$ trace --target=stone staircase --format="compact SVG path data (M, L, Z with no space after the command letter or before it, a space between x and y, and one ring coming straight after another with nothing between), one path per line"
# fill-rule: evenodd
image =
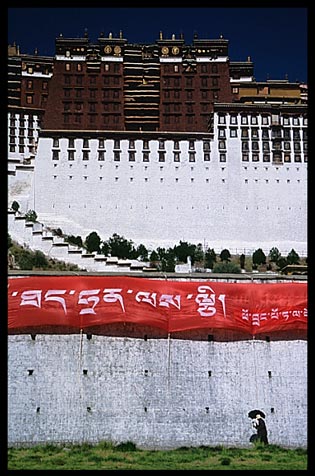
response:
M62 236L58 236L53 232L51 228L47 227L43 223L28 221L24 214L8 209L8 232L13 240L21 245L30 249L33 251L38 250L43 252L47 257L62 261L69 264L75 264L82 270L89 271L104 272L139 272L148 270L150 266L148 262L144 262L129 259L125 260L114 257L108 257L100 254L92 253L87 253L85 249L68 243Z
M8 157L8 176L9 186L8 201L9 207L14 200L19 203L23 212L16 212L8 208L8 232L13 240L19 244L33 251L38 250L43 252L47 257L65 262L65 263L77 265L82 270L90 271L135 272L144 271L149 268L149 263L141 262L137 260L123 260L116 257L108 257L94 253L88 254L85 249L67 243L62 236L58 236L52 230L60 228L63 232L77 236L83 236L87 233L78 224L62 216L52 216L52 214L42 214L40 217L40 222L32 222L27 220L24 214L29 209L31 185L34 168L34 159L30 158L26 159L21 157Z
M64 234L72 235L77 236L84 236L89 235L90 231L81 226L76 222L67 217L60 215L55 215L51 213L40 213L38 217L39 221L44 225L42 226L52 229L56 229L60 228Z
M29 158L27 159L20 157L9 157L7 165L8 175L8 205L10 206L14 200L20 204L20 210L26 211L33 208L32 205L32 192L31 194L33 180L34 166L34 159Z
M20 171L29 172L33 172L34 170L34 159L28 158L29 159L13 158L8 158L8 175L15 176L16 176L17 172Z

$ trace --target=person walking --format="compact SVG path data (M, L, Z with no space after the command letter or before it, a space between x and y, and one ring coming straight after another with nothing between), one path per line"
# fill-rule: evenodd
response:
M253 421L253 426L257 431L257 441L261 441L263 443L267 445L268 443L268 439L267 428L265 422L263 418L260 414L257 414L255 419Z

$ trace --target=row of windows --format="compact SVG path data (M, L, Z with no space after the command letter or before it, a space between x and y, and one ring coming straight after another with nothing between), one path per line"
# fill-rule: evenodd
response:
M283 157L282 158L282 153L274 153L272 157L272 162L275 163L289 163L293 160L298 163L302 162L302 156L299 154L294 154L293 156L289 153L284 153ZM263 162L271 162L271 155L269 154L263 154ZM247 153L243 153L242 156L242 161L244 162L248 162L249 160L249 154ZM259 154L253 153L252 154L252 161L254 162L258 162L259 160ZM304 154L304 162L308 162L308 158L307 154ZM220 154L220 156L222 155L226 155L224 154Z
M300 140L302 134L303 140L307 140L308 136L307 129L301 130L297 128L289 129L272 129L271 132L269 128L262 128L260 129L255 127L250 129L246 128L241 128L241 139L249 139L250 136L253 139L259 139L260 135L262 139L266 139L270 140L270 135L272 139L282 139L291 140L293 135L293 140ZM218 138L226 138L227 132L225 128L219 127L218 130ZM234 127L229 128L230 136L233 138L238 137L238 128Z
M75 76L71 75L64 75L64 84L75 84L79 86L83 85L83 80L86 76L79 75ZM123 82L122 81L119 76L112 77L108 77L104 76L103 79L103 84L105 85L114 84L119 85ZM97 84L96 81L97 76L90 76L89 79L89 84L92 85Z
M70 102L64 102L64 107L63 109L64 113L72 113L70 112L79 113L90 112L104 114L102 113L106 112L114 114L118 116L122 116L123 112L123 105L118 102L102 102L103 107L100 111L100 105L97 105L97 101L94 102L87 102L89 103L77 102L72 103ZM208 111L208 106L205 110Z
M250 149L254 151L259 151L259 142L254 141L250 143L246 141L242 141L242 151L249 151ZM291 142L284 142L282 147L282 141L276 141L272 143L272 150L291 150ZM262 142L262 151L270 151L270 146L269 142ZM300 142L293 142L293 151L301 151L301 146ZM219 141L218 146L219 149L226 149L226 141ZM304 141L303 146L303 150L305 153L308 149L308 143Z
M182 98L182 100L193 100L196 96L196 91L193 91L195 92L189 90L184 93L183 91L175 90L165 90L163 93L165 98L168 99L172 97L176 98L177 99ZM218 99L219 97L219 89L213 91L204 90L200 90L200 93L201 99L208 100L214 99Z
M34 129L32 128L27 129L23 128L17 128L11 127L10 126L9 131L10 136L14 136L17 135L25 137L23 136L27 135L29 137L34 137Z
M120 114L103 113L103 123L106 127L107 126L114 124L116 125L121 123L122 121L122 115ZM83 115L81 112L73 114L69 113L64 113L63 116L63 121L65 125L68 125L72 123L77 124L81 124ZM95 124L96 123L96 119L97 113L94 113L90 112L88 118L88 119L91 124Z
M164 165L160 165L159 168L160 171L166 170ZM144 165L143 168L144 172L148 170L148 165ZM221 166L221 171L224 172L227 168L226 166ZM174 168L175 171L177 171L181 168L177 165L175 165ZM117 171L120 167L120 164L115 164L115 168ZM248 170L248 166L244 164L243 168L246 172ZM191 173L195 170L195 166L190 166ZM129 165L130 170L134 170L134 165L132 164L133 165ZM205 166L205 171L209 171L210 170L209 166ZM269 171L269 166L264 166L265 171ZM54 163L54 168L56 168L60 165L58 163ZM99 164L99 169L101 170L104 166L103 164ZM68 165L70 169L71 168L73 167L73 163L69 163ZM286 171L289 172L293 169L286 167ZM87 169L88 165L84 163L84 169ZM300 167L296 167L296 171L298 172L300 171ZM254 166L254 170L258 170L258 166ZM276 170L279 170L279 167L276 167Z
M90 99L95 99L99 98L98 92L102 92L102 99L115 99L119 98L122 93L122 89L110 87L111 88L103 88L100 90L88 88L88 94ZM192 91L185 91L185 93L179 90L165 90L163 94L165 99L170 99L172 98L180 100L193 100L196 95L196 93ZM83 88L78 88L64 87L64 98L71 98L74 94L75 98L83 98L83 90L86 95L86 90ZM205 100L218 99L219 95L219 88L215 91L201 90L201 99ZM67 82L67 86L70 86L71 83ZM180 101L177 105L178 106L182 105Z
M295 126L303 125L307 126L308 122L308 118L306 116L300 117L292 117L286 116L272 115L263 114L261 117L261 123L264 125L276 124L289 125L291 124ZM247 124L258 125L258 117L260 116L254 115L250 115L250 116L241 113L240 118L240 124ZM226 124L226 114L218 114L218 124ZM230 124L238 124L238 115L230 115Z
M66 125L73 124L80 124L86 119L92 124L96 124L96 122L99 122L99 118L100 114L91 110L84 115L82 111L68 112L63 112L63 123ZM191 124L195 124L195 115L191 114L181 115L166 114L162 116L164 124L178 124L183 122L184 120ZM102 122L105 126L121 124L123 123L123 114L115 112L106 112L101 112ZM150 122L154 122L157 127L157 118L153 118ZM136 120L136 126L138 129L138 120ZM139 119L142 116L138 116ZM141 130L141 126L139 129Z
M216 64L208 65L210 64L200 64L200 73L209 73L218 74L218 65ZM68 63L64 63L65 71L72 71L83 72L83 68L84 64L79 62L78 63L72 62ZM163 73L167 73L178 72L183 69L182 65L174 64L163 64ZM107 72L111 70L115 73L121 73L121 65L116 63L112 64L113 63L103 63L103 71ZM96 76L91 76L92 80L96 82Z
M68 138L68 148L75 148L75 138ZM105 139L98 139L98 148L101 149L105 148ZM121 150L121 144L120 140L116 139L114 141L114 149ZM203 141L203 149L209 152L210 148L210 141ZM142 149L149 149L149 145L150 141L143 139L142 142ZM195 140L189 140L188 143L189 150L195 150ZM129 149L135 149L135 140L130 138L128 143ZM60 145L59 138L53 138L53 148L58 148ZM180 142L174 139L173 144L173 148L176 150L180 150ZM89 148L90 144L89 139L84 138L82 146L84 148ZM165 144L166 140L160 139L158 143L160 149L165 149Z
M164 165L160 165L159 168L160 171L163 171L165 169ZM179 170L179 166L177 164L174 168L175 172ZM115 169L119 170L120 164L115 164ZM132 170L134 169L134 165L133 164L129 166L130 170ZM99 169L101 169L105 166L103 164L99 164ZM144 165L143 169L146 170L148 170L148 165ZM59 164L57 163L53 163L54 167L57 168ZM190 168L191 171L194 171L196 167L192 166ZM71 163L68 164L69 168L72 168L73 164ZM225 167L221 167L221 170L223 171L227 168ZM207 171L209 170L209 166L206 166L205 169ZM86 164L84 164L84 167L85 169L89 166ZM247 167L244 167L245 170L247 170ZM268 168L265 169L268 170Z
M31 94L26 94L25 97L25 102L30 105L34 104L34 95L33 93ZM43 94L41 96L40 105L42 108L47 101L47 96Z
M24 145L25 143L25 139L28 139L28 143L32 145L34 145L35 141L35 139L31 137L22 137L24 136L17 137L13 135L10 135L9 138L9 142L15 144L15 143L17 139L20 145Z
M74 103L74 105L69 102L65 102L67 103L64 103L64 112L70 112L71 108L71 106L73 107L74 106L75 111L78 112L83 112L84 103L82 102L78 102ZM118 111L122 109L122 107L119 103L115 103L111 105L104 103L103 105L105 111L109 109L110 105L116 111ZM97 103L96 102L92 102L87 104L89 113L90 112L96 112L97 107Z
M121 73L121 65L115 62L116 63L103 63L103 72L107 72L111 71L117 74ZM74 72L75 71L79 72L83 72L83 69L84 63L79 63L71 62L69 63L65 63L64 68L65 66L65 71L70 71ZM90 78L90 82L91 84L95 84L97 79L97 75L90 75L89 78Z
M178 114L169 113L165 114L162 114L162 120L161 118L162 124L175 124L177 125L182 123L185 121L190 124L195 124L196 120L195 121L196 116L193 114ZM208 113L204 114L203 113L203 118L206 120L208 116Z
M252 179L251 182L258 183L263 182L267 184L270 183L280 183L280 179L275 179L272 181L269 179ZM177 176L173 179L168 178L168 181L171 180L177 184L180 180ZM144 182L148 182L151 180L156 180L156 178L152 179L148 177L144 177L143 180ZM136 182L135 177L129 177L129 182ZM160 177L158 182L162 183L165 181L165 177ZM228 183L227 179L221 177L221 183ZM87 181L90 177L86 175L82 176L83 180ZM290 179L286 179L284 183L291 183L294 182ZM191 183L195 183L195 178L192 177L189 179ZM72 175L68 175L68 180L73 180L74 176ZM115 182L118 182L121 178L116 176L114 179ZM249 179L244 179L244 183L247 184L251 181ZM58 175L53 175L53 180L58 180ZM210 183L210 179L205 177L205 183ZM102 176L98 176L99 181L101 181L105 178ZM301 179L297 179L296 182L301 183ZM78 175L74 178L78 179Z
M219 84L219 78L217 77L208 78L206 77L201 77L200 79L200 83L197 87L205 87L218 86ZM163 79L163 86L168 87L180 87L182 82L183 82L181 77L177 77L171 78L168 77ZM193 87L193 78L184 78L185 80L185 87Z
M53 65L49 66L44 66L39 64L35 64L35 70L36 72L40 72L45 75L47 75L51 73L54 67ZM27 73L32 74L34 73L34 66L32 65L26 65L26 63L22 62L22 67L21 65L22 71L27 71Z
M176 89L172 90L163 90L163 95L165 99L181 99L181 101L186 99L187 100L193 100L193 99L196 95L196 90L193 94L193 91L185 91L185 98L182 96L184 96L184 92L180 90ZM201 99L208 100L212 98L218 98L218 94L219 90L218 88L217 90L212 92L205 90L201 90Z
M201 63L200 68L201 73L212 73L217 74L218 72L218 65L216 64L202 64ZM163 64L163 72L168 73L174 72L178 72L179 70L179 65L177 64Z
M34 81L32 80L27 80L26 83L26 87L28 90L32 90L34 87ZM42 90L48 90L48 81L42 81Z
M73 89L69 88L65 88L64 91L64 97L67 98L71 98L73 91L74 93L75 98L79 99L83 97L83 93L84 93L88 92L89 98L92 99L98 99L97 89L88 89L88 91L84 90L84 88L75 88ZM102 90L103 94L102 97L107 99L111 97L116 98L120 97L119 96L119 90L111 88L112 89L104 89ZM117 102L120 106L121 106L121 102Z
M18 152L21 153L29 152L31 154L35 155L36 151L34 146L28 147L27 147L23 145L19 145L18 148ZM12 152L17 152L17 146L14 144L10 144L9 147L9 151Z
M254 141L250 142L242 141L242 150L247 152L250 148L257 151L259 150L259 141ZM274 141L272 144L272 150L282 150L282 141ZM262 151L270 151L270 143L266 141L262 141ZM68 139L68 149L75 149L75 139ZM226 149L227 148L225 140L219 140L218 145L218 149ZM98 144L98 149L105 149L105 139L99 139ZM210 151L210 141L205 141L203 144L203 151ZM301 150L301 146L300 142L293 142L293 148L296 152ZM114 140L114 150L120 151L120 140ZM142 148L149 151L149 140L144 140L142 144ZM284 150L291 150L291 142L283 142L283 146ZM89 149L89 140L84 138L82 148L85 149ZM189 151L195 151L195 141L189 141ZM180 151L179 141L174 141L172 149ZM53 148L57 148L60 146L59 139L53 139ZM159 143L159 150L165 150L165 141L161 140ZM129 149L135 149L135 140L129 140ZM303 150L308 151L308 143L303 141ZM13 135L9 137L16 137ZM32 138L32 135L28 136Z
M16 126L16 122L18 119L20 127L25 127L27 121L28 127L33 127L36 123L36 117L34 118L35 117L31 115L27 116L22 115L15 117L15 115L14 114L10 114L9 119L11 128ZM38 121L39 123L39 118Z
M52 160L60 160L60 150L52 150ZM163 152L158 152L158 162L165 162L166 156L166 152L162 151ZM113 157L114 161L121 161L121 151L115 151L111 157ZM142 157L142 162L150 162L150 152L143 152ZM136 152L132 151L129 151L128 156L128 161L136 161ZM105 151L98 151L97 160L101 161L105 161ZM90 152L83 150L82 155L82 160L90 160ZM196 162L195 152L189 152L188 157L189 162ZM173 152L173 158L174 162L180 162L180 152ZM75 151L69 150L68 153L68 160L75 160ZM210 153L205 153L203 157L204 161L210 161Z
M274 163L291 162L291 153L285 153L282 158L282 152L274 152L272 155L272 162ZM114 161L121 161L121 153L118 151L114 151L113 155L111 155ZM158 162L165 162L166 158L166 152L158 152ZM52 156L52 160L60 160L60 150L53 150ZM136 161L136 153L132 151L129 151L128 156L128 160L131 162ZM144 152L142 155L142 162L150 162L150 156L149 152ZM105 161L105 151L98 151L97 160L100 161ZM74 151L68 151L68 160L73 161L77 158ZM173 152L173 162L180 162L181 160L179 152ZM189 162L196 162L196 157L194 152L189 152L188 157ZM219 162L226 162L227 158L227 153L219 153ZM271 162L271 154L263 154L262 158L263 162ZM82 158L84 160L90 160L90 151L83 151ZM302 158L301 154L293 154L294 162L302 162ZM259 162L259 153L252 153L252 162ZM203 161L210 161L210 153L203 153ZM249 153L242 153L242 161L249 161ZM308 156L304 153L304 162L307 162Z
M282 159L282 152L272 153L272 163L276 163L291 162L291 154L289 153L285 153ZM226 153L220 153L219 156L219 161L222 162L226 162L227 157ZM263 154L263 162L271 162L271 155L269 154ZM299 154L295 154L294 157L294 162L302 162L302 156ZM242 161L247 162L249 161L249 153L243 153L242 156ZM259 154L252 153L252 161L258 162L259 160ZM304 162L308 162L308 158L307 154L304 154Z

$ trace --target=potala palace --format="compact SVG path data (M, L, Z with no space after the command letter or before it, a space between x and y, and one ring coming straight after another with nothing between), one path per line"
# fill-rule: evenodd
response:
M104 240L115 232L152 249L161 246L172 246L180 240L203 244L219 251L225 249L251 252L259 246L267 252L275 245L284 255L293 248L302 256L307 254L307 86L285 80L255 82L254 67L250 58L243 62L233 62L228 55L228 40L222 38L215 40L194 38L192 45L186 45L183 38L164 39L161 31L160 36L154 45L130 45L122 34L117 38L100 36L94 44L87 37L71 39L56 38L56 53L54 57L22 54L16 45L9 47L9 76L8 151L9 175L8 206L15 200L21 205L21 211L35 210L42 227L60 228L64 233L83 236L95 230ZM8 224L14 238L33 246L24 228L11 216Z
M161 31L153 44L130 44L121 31L118 37L102 34L93 42L86 33L82 38L56 38L54 56L24 53L15 44L8 47L8 231L14 241L80 267L80 272L10 271L8 282L9 311L8 326L8 446L131 441L143 449L166 449L199 445L250 447L252 425L247 413L256 407L266 414L269 443L290 448L307 448L307 276L282 276L274 274L212 275L208 273L177 275L145 272L145 264L85 252L52 232L59 227L64 234L86 236L94 230L104 241L115 233L152 249L177 245L180 240L238 254L262 248L266 254L276 246L284 257L292 248L301 256L307 256L307 85L285 79L255 81L252 58L237 62L229 58L228 39L200 39L195 33L192 44L186 44L182 35L164 38ZM32 209L38 214L36 223L26 220L25 213ZM21 206L17 212L12 209L13 200ZM142 271L130 277L128 271Z

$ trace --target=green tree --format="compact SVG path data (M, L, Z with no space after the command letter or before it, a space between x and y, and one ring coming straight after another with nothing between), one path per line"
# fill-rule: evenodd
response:
M161 261L162 259L167 257L167 252L165 248L159 247L156 250L156 251L158 255L158 259Z
M220 254L220 258L221 262L229 262L231 258L231 255L229 250L227 249L223 249Z
M291 249L291 250L287 256L287 262L289 265L298 264L299 264L300 260L300 258L299 256L294 249Z
M19 253L18 258L18 260L16 260L18 265L21 270L32 270L33 268L33 257L31 253L27 250L24 250L24 249Z
M226 262L217 263L213 268L213 272L216 273L241 273L241 268L237 265L234 263L230 263L232 262L224 261Z
M133 243L131 240L127 240L124 236L121 236L115 233L109 238L108 242L112 256L115 256L119 258L124 259L131 258L134 249L133 247Z
M139 257L141 261L147 261L148 259L148 251L146 247L142 244L140 244L136 249L136 255L137 259Z
M257 248L259 249L255 250L252 256L252 260L254 265L257 265L266 264L266 256L262 249L261 248Z
M83 247L83 242L81 236L67 235L69 236L65 237L65 241L66 241L71 244L75 245L79 247Z
M245 269L245 254L241 254L240 257L240 267L241 269Z
M33 265L35 268L39 268L43 269L47 268L49 264L47 259L43 252L39 251L41 250L37 250L34 252L33 259Z
M151 264L152 263L157 263L155 262L159 261L159 256L158 254L154 249L151 253L149 259Z
M169 248L161 260L160 267L161 271L168 272L174 272L175 270L175 263L176 259L175 258L175 254L173 249Z
M187 261L188 255L189 257L190 255L192 264L194 263L195 259L196 245L186 242L180 241L180 245L175 245L173 249L175 258L180 262L186 263Z
M277 266L279 270L286 266L288 263L287 264L287 259L284 257L280 256L276 263Z
M276 247L274 247L270 249L269 254L269 260L272 262L277 263L278 260L281 256L281 254L278 248Z
M211 269L213 268L214 264L215 263L216 263L217 258L214 249L212 249L208 248L205 253L205 267Z
M109 256L110 252L110 246L108 242L109 241L102 241L100 248L101 252L104 256Z
M205 254L203 250L203 246L202 243L198 243L195 249L194 258L194 262L204 262L204 258Z
M131 247L128 258L131 259L137 259L139 256L137 249L133 244L132 240L130 243L131 243Z
M54 229L53 232L56 236L62 237L63 235L62 229L60 228L56 228L58 229Z
M26 220L32 222L34 222L35 223L37 219L37 215L35 211L33 210L28 210L25 215Z
M100 252L100 247L101 239L97 233L98 232L93 231L88 235L87 236L85 240L85 245L88 252L91 253L95 251L98 253Z
M12 239L10 234L8 232L7 236L8 234L8 250L13 244Z
M18 202L17 201L13 201L11 205L11 209L15 211L16 212L19 210L20 206Z

